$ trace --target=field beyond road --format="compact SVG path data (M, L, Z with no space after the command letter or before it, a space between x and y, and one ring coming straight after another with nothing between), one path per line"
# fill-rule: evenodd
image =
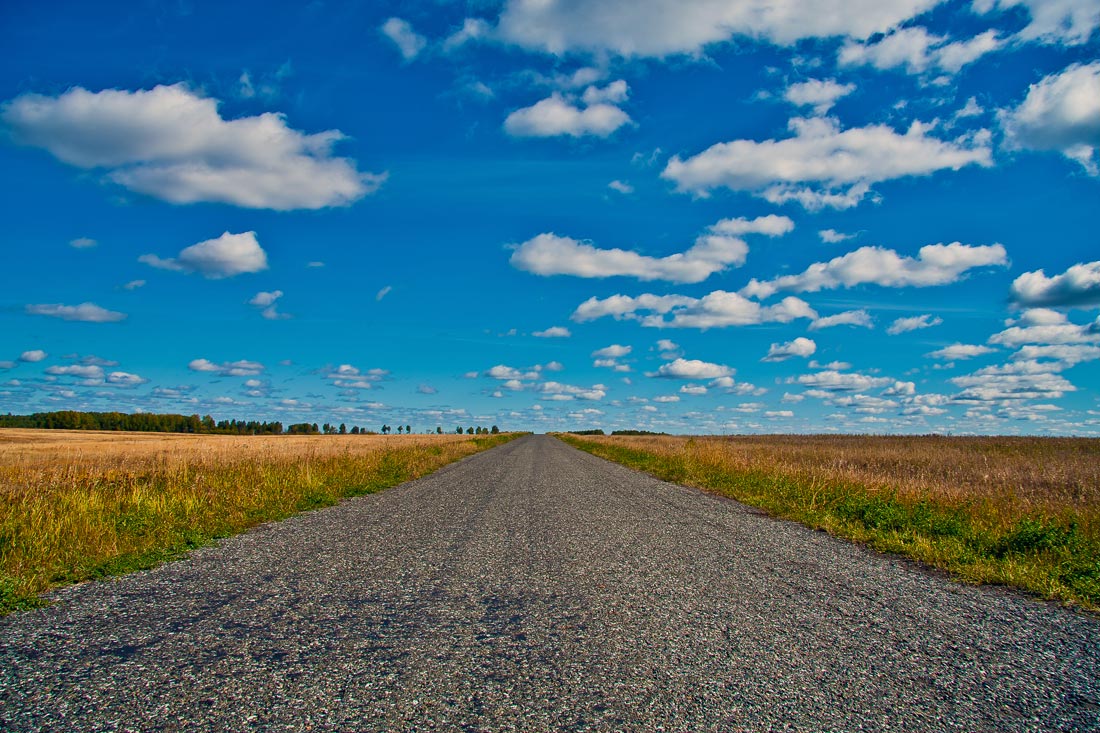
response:
M878 553L697 490L670 484L569 447L548 436L528 436L470 457L416 481L238 534L152 570L56 590L54 605L0 618L0 728L6 732L127 730L464 731L891 731L1100 731L1100 625L1096 618L999 588L958 584L895 556Z
M577 447L667 480L708 490L881 550L900 553L951 572L968 581L1011 585L1045 597L1100 611L1100 439L1015 437L873 436L567 436L562 437Z
M330 505L345 497L368 493L414 479L467 455L507 441L512 436L418 435L232 436L44 430L0 429L0 613L37 604L37 595L51 586L148 567L217 538L301 511Z

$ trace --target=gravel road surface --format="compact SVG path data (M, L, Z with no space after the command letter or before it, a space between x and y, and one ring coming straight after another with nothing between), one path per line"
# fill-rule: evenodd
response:
M113 581L81 584L55 593L56 605L0 619L0 731L212 730L359 731L727 731L1013 731L1100 730L1100 621L1003 590L958 585L897 558L882 556L719 498L663 482L577 451L550 437L532 435L452 465L425 479L261 528L195 552L185 560Z

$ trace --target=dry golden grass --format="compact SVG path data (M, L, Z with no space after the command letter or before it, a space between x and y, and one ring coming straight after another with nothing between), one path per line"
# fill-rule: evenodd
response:
M515 436L418 435L376 436L233 436L0 429L0 612L32 604L37 595L51 585L146 567L222 536L305 509L329 505L346 496L370 492L427 474L443 465Z
M568 437L567 441L600 455L681 483L721 493L769 511L887 551L899 552L951 571L970 581L1012 584L1045 596L1100 609L1100 440L1067 438L896 436L781 436L713 437L644 436Z

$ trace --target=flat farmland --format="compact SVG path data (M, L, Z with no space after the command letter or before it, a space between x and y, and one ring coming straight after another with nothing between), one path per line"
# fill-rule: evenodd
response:
M1043 597L1100 609L1100 440L1069 438L902 436L772 436L692 437L664 436L563 436L574 446L665 479L723 495L886 552L897 552L948 571L965 581L1013 585Z
M345 497L368 493L423 476L448 463L508 440L507 436L426 435L368 436L238 436L6 429L0 430L0 612L37 604L37 595L51 586L148 567L217 538L301 511L331 505Z

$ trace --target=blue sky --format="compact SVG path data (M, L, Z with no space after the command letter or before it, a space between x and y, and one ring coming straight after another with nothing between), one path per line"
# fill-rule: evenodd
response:
M1100 170L1100 8L1094 0L693 0L528 0L373 3L5 3L0 11L0 160L3 212L0 317L0 411L18 413L63 409L147 411L362 425L411 424L415 430L496 424L505 429L638 428L671 432L900 432L1100 434Z

